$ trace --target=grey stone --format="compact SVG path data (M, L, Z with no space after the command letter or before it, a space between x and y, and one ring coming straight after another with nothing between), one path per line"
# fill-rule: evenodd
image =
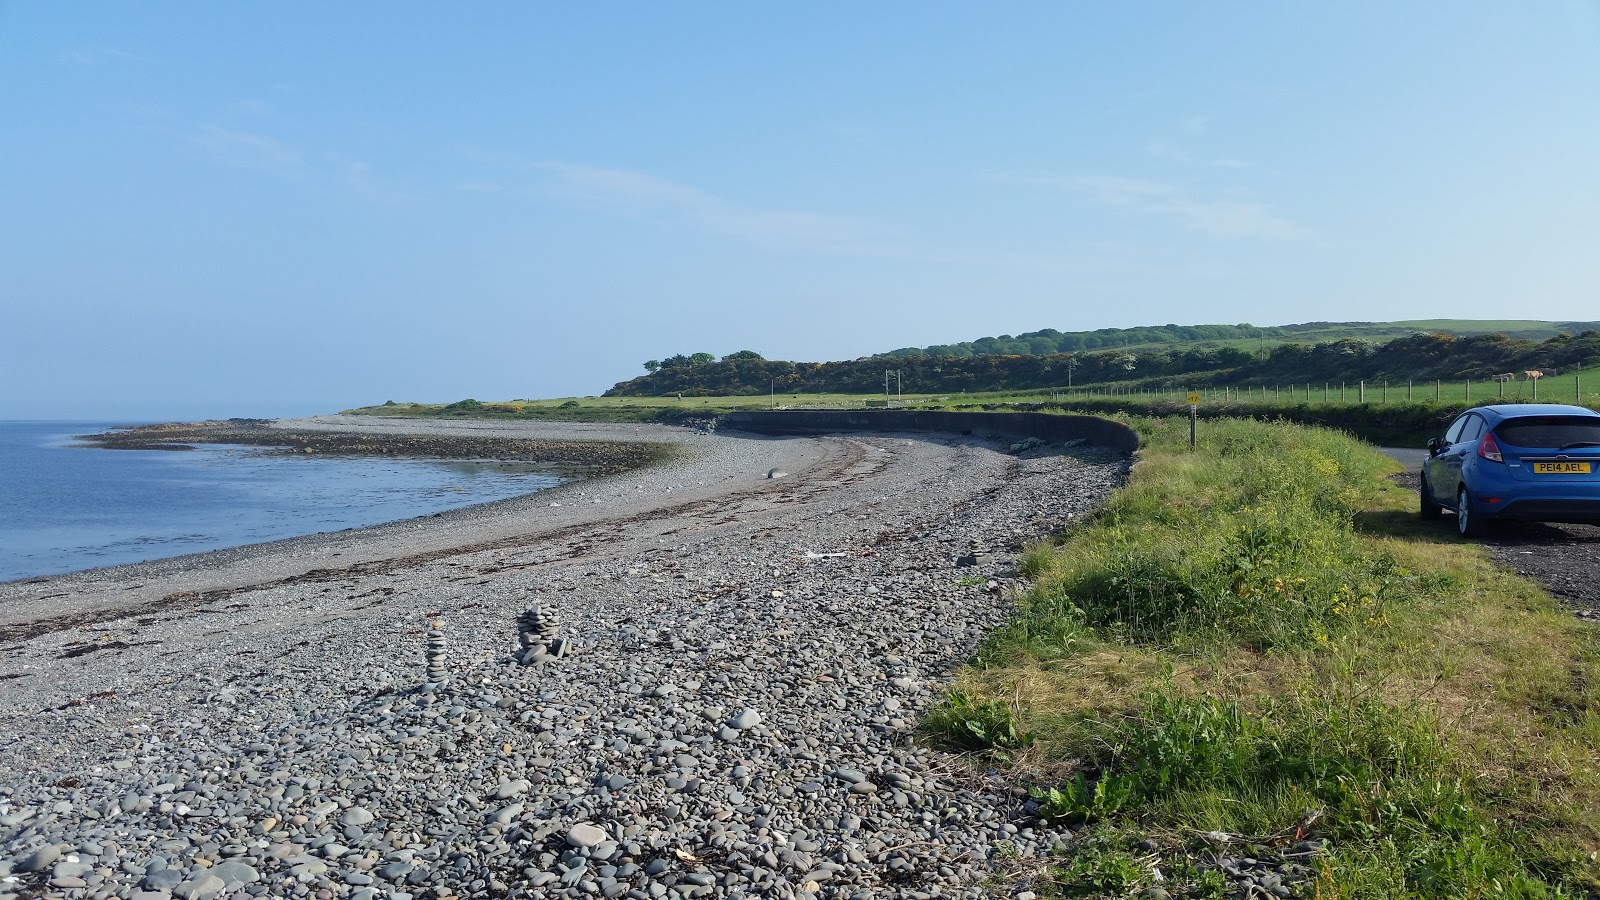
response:
M51 867L60 856L60 849L54 845L46 845L35 850L22 858L17 868L23 872L41 872Z
M210 873L223 880L225 889L232 889L244 884L257 883L260 879L259 873L251 866L241 861L235 860L229 860L218 864L210 869Z
M589 823L579 823L572 826L568 831L565 838L567 843L575 847L584 848L594 847L608 839L608 835L604 829Z
M219 893L225 889L225 884L222 879L208 872L203 871L195 874L172 889L172 894L182 900L191 900L206 895Z
M527 793L531 788L531 783L525 779L517 779L500 783L491 795L492 799L502 800Z
M147 873L139 884L147 890L170 892L184 880L183 872L176 869L164 868Z
M361 806L353 806L342 813L339 818L339 824L346 826L364 826L374 821L375 817L372 812Z

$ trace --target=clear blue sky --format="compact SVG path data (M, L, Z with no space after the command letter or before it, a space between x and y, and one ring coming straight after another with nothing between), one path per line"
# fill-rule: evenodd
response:
M1068 330L1181 322L1600 317L1600 3L1354 2L1326 3L279 3L0 3L0 419L304 414L375 402L593 395L665 354L755 349L771 358L825 359L1051 327Z

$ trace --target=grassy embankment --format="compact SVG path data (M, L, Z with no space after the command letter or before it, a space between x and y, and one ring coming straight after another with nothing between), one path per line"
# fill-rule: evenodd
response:
M1358 385L1330 386L1263 388L1203 389L1202 417L1286 418L1291 421L1342 428L1372 441L1420 444L1464 407L1502 401L1502 385L1489 382L1443 384L1436 402L1432 384L1414 386L1408 399L1404 386L1368 386L1363 401ZM352 409L348 413L380 416L441 417L608 422L680 422L745 409L862 407L869 401L884 401L884 394L834 394L691 397L596 397L439 404L395 403ZM1187 415L1186 388L1143 389L1127 385L1107 385L1090 388L931 394L910 393L894 398L896 404L915 408L1068 411L1156 416ZM1543 380L1539 401L1571 403L1581 395L1583 404L1600 409L1600 367ZM1527 381L1503 386L1503 402L1526 402L1534 398Z
M408 403L395 403L344 410L346 414L398 417L520 419L607 422L660 422L675 423L688 419L719 415L738 410L766 410L778 406L786 408L862 408L868 400L881 401L884 395L836 394L791 395L779 394L774 398L767 396L678 397L593 397L485 402L477 405ZM905 406L939 401L934 395L906 395Z
M1134 419L1148 445L1132 479L1094 522L1062 543L1029 549L1022 567L1034 580L1009 625L994 633L928 724L941 737L991 753L1023 781L1043 786L1044 812L1082 827L1075 851L1041 874L1035 890L1074 896L1130 896L1158 885L1173 897L1224 897L1226 881L1192 867L1221 833L1248 837L1219 849L1245 856L1249 843L1278 844L1309 837L1326 841L1315 875L1298 896L1407 898L1584 895L1600 872L1600 649L1594 630L1558 608L1537 586L1493 567L1484 551L1417 521L1414 496L1384 480L1395 464L1340 433L1291 425L1226 419L1209 425L1198 453L1187 450L1187 429Z

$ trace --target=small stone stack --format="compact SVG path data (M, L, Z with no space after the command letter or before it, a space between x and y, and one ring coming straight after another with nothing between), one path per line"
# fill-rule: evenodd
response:
M970 567L986 565L993 561L993 557L988 551L987 545L980 538L974 538L969 542L970 549L968 553L957 558L955 564L959 567Z
M428 624L426 639L426 674L424 690L431 693L443 690L448 684L449 674L446 665L446 644L442 621L433 621Z
M568 642L559 635L560 629L554 610L545 607L540 603L536 602L517 617L520 652L518 658L524 665L563 657L568 649Z

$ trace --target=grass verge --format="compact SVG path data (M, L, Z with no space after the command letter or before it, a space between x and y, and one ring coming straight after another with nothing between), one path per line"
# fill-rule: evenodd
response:
M1493 567L1484 551L1416 521L1413 495L1385 481L1395 464L1341 433L1295 425L1224 419L1208 423L1200 450L1189 452L1186 429L1135 419L1146 443L1142 462L1095 522L1058 545L1031 548L1021 566L1034 580L1009 624L994 633L927 726L961 748L983 748L1035 789L1037 813L1079 829L1073 851L1042 875L1034 891L1071 896L1270 896L1403 898L1588 896L1600 883L1600 661L1594 631L1557 607L1537 586Z

